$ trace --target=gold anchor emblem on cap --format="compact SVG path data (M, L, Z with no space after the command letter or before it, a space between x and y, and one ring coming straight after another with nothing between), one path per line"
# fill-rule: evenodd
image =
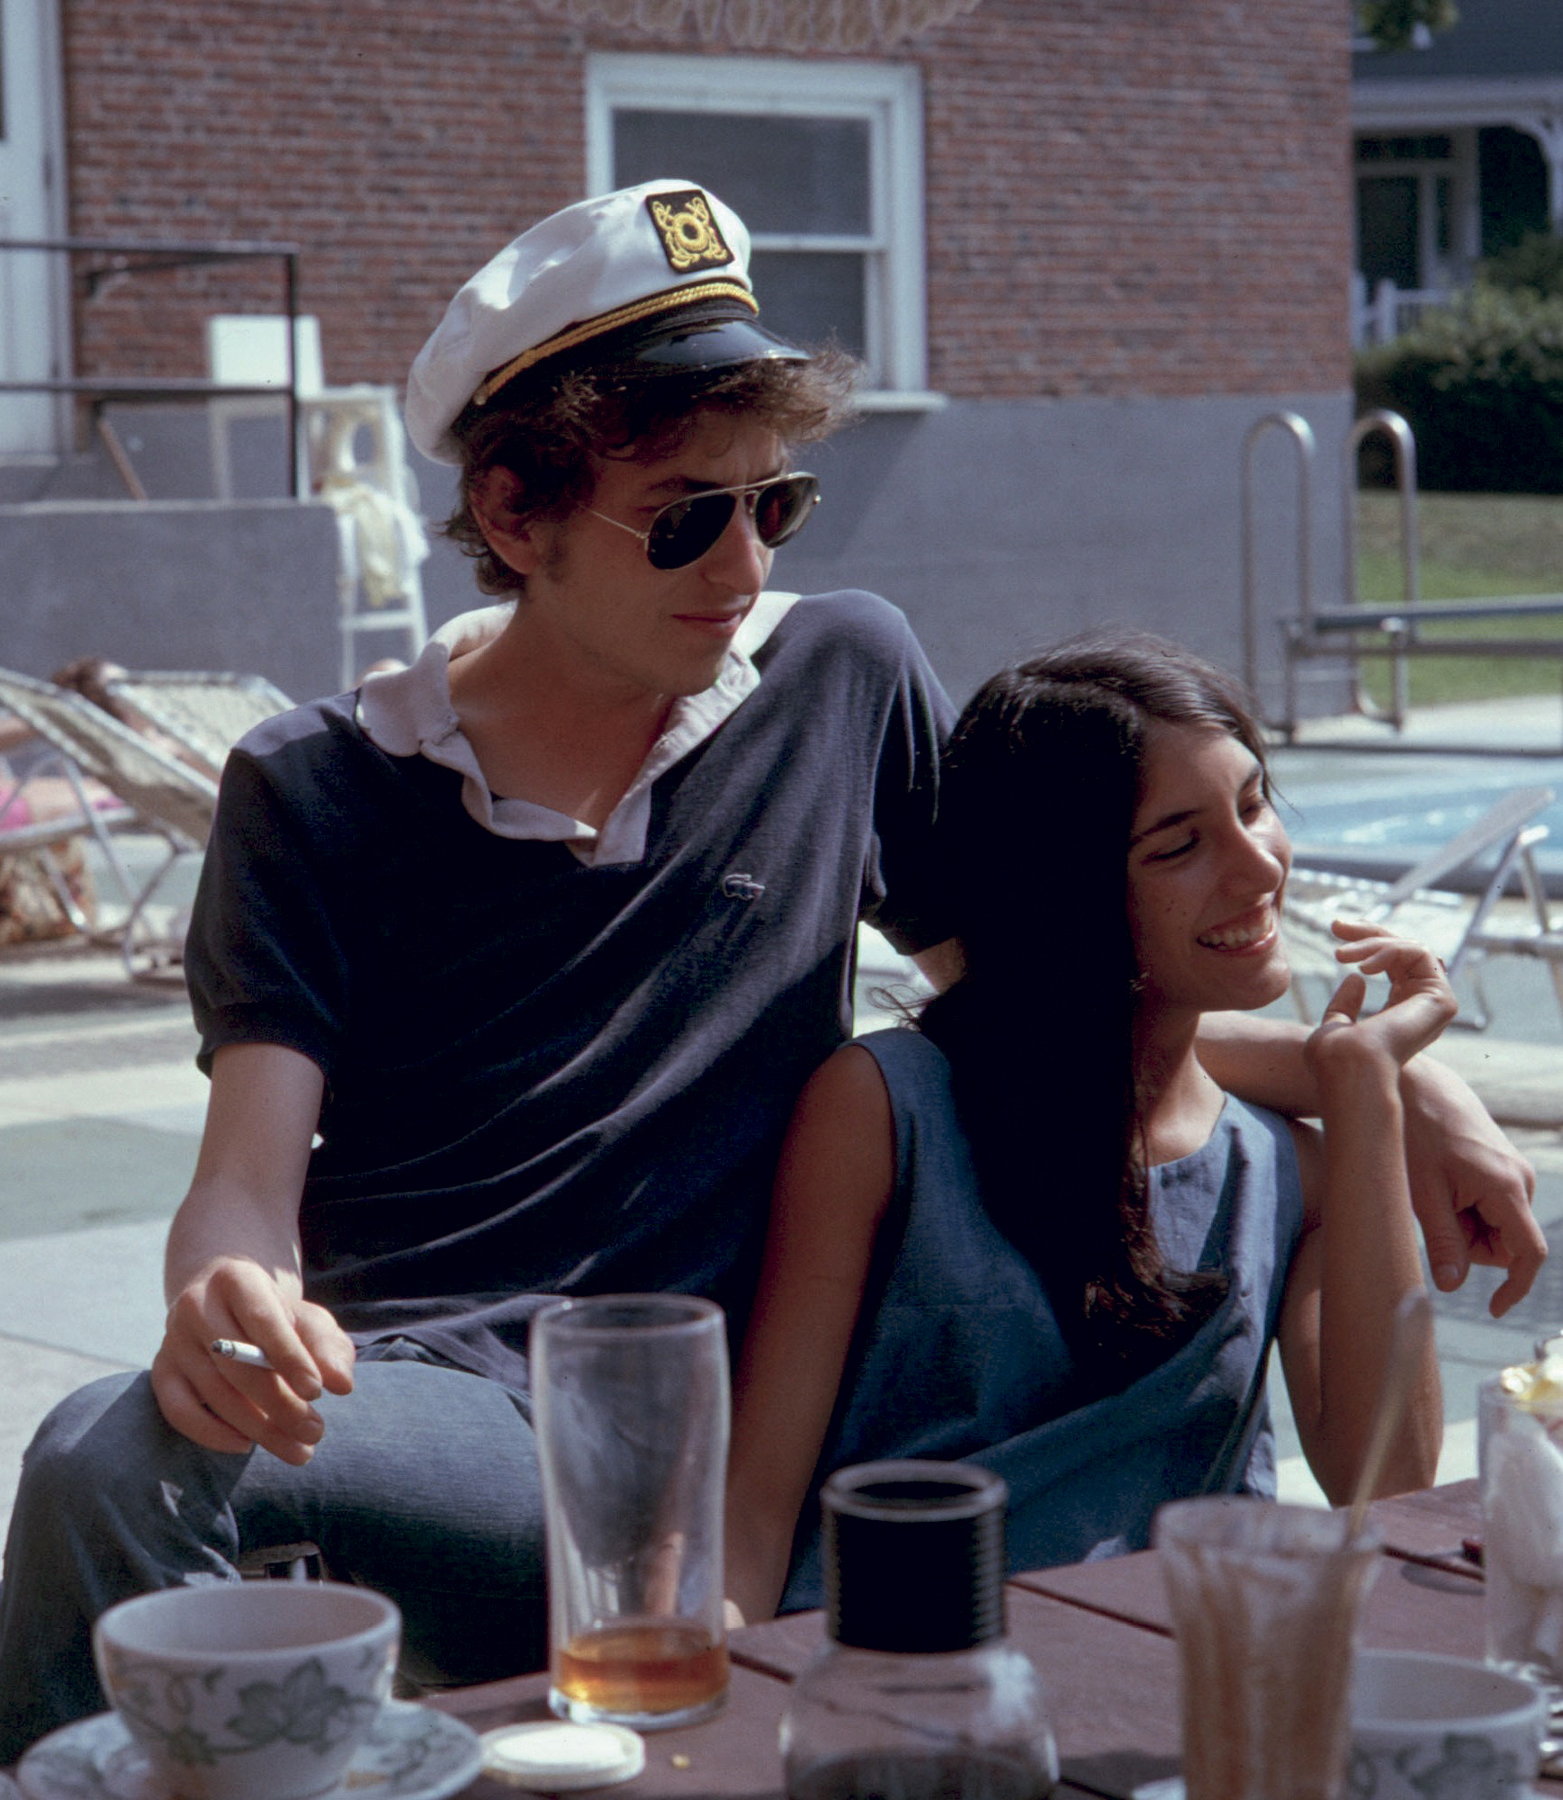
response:
M682 274L692 269L725 266L736 259L726 244L715 220L707 197L698 188L648 197L647 206L667 260L675 272Z

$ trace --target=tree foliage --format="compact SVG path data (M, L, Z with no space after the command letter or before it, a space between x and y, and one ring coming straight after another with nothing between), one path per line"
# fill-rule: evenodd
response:
M1381 50L1396 51L1414 47L1421 27L1428 32L1446 31L1458 21L1458 11L1454 0L1356 0L1356 16L1359 30L1374 41Z

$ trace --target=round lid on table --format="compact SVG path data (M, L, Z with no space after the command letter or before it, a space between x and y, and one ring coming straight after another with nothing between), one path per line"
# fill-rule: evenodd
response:
M482 1735L484 1773L500 1780L557 1793L607 1786L631 1779L642 1771L645 1761L644 1741L629 1728L605 1723L578 1724L560 1719L500 1727Z

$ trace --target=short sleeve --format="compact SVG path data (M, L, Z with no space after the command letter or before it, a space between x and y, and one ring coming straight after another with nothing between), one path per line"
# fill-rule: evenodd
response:
M229 1043L277 1043L308 1056L330 1077L333 1055L345 1027L345 965L324 887L316 832L305 831L298 807L290 807L255 758L237 750L228 760L198 888L186 950L186 973L201 1044L197 1062L209 1075L214 1051Z
M953 723L954 709L908 626L904 628L905 651L881 743L875 781L873 854L867 870L860 912L863 919L883 932L897 949L908 955L944 940L949 934L935 896L933 835L938 803L940 757Z

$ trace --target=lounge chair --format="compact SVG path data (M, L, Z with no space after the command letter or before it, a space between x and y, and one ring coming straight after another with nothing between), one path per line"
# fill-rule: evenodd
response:
M1383 921L1426 943L1445 960L1450 979L1466 989L1457 1023L1480 1031L1492 1021L1481 973L1485 960L1501 954L1545 961L1563 1012L1563 928L1555 924L1534 855L1535 847L1550 835L1535 819L1555 799L1552 789L1538 787L1513 790L1474 822L1391 884L1309 868L1306 850L1297 855L1282 926L1294 972L1292 998L1300 1017L1311 1024L1317 1015L1304 986L1307 979L1322 979L1330 992L1345 972L1334 959L1330 919L1344 915ZM1495 852L1495 860L1475 902L1439 884ZM1498 901L1516 880L1529 909L1530 921L1513 929L1500 928L1492 916Z
M258 675L178 671L136 671L111 679L105 684L110 694L124 702L179 744L182 757L199 763L214 779L219 775L231 747L253 727L295 704L271 683Z
M170 870L181 858L201 853L215 813L217 782L166 753L81 696L48 682L0 669L0 708L15 714L78 775L90 776L117 797L130 821L162 839L168 852L150 879L137 886L117 854L106 823L94 811L79 787L84 827L93 830L128 898L127 917L114 931L128 972L134 977L163 973L178 963L182 948L154 933L146 912ZM70 831L69 822L50 821L56 839Z
M66 920L83 934L90 934L97 928L73 892L57 852L61 843L86 832L95 837L127 905L134 900L134 889L112 843L111 830L137 822L137 813L117 801L113 806L93 805L75 763L54 750L32 763L25 775L6 777L4 764L0 764L0 858L24 858L42 875ZM32 818L27 803L33 784L54 779L65 779L74 791L76 810ZM5 822L14 810L19 822Z

